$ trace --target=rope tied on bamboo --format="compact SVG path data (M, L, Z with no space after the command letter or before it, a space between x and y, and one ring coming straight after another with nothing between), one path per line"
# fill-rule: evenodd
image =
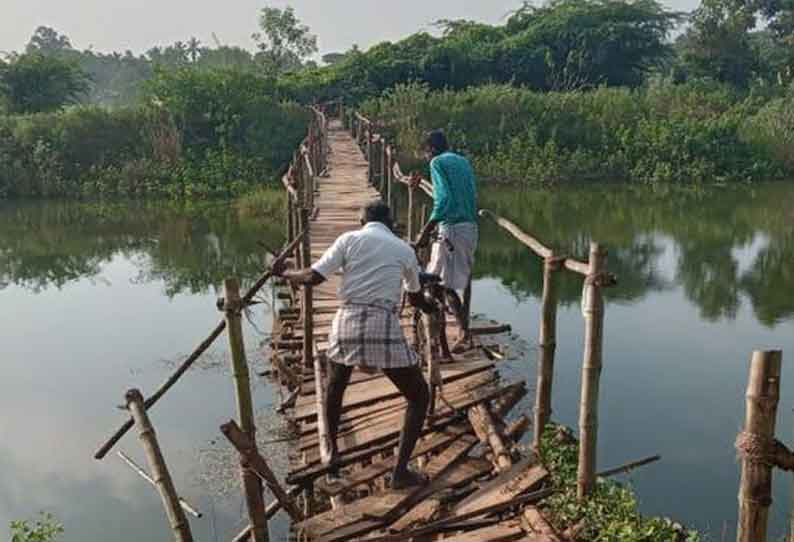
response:
M738 434L735 442L738 458L749 463L760 464L779 468L786 471L794 471L794 452L788 449L786 445L774 438L765 438L755 433L743 431Z

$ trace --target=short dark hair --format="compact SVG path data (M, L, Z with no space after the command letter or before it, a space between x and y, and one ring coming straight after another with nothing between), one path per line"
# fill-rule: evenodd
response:
M430 132L426 135L425 145L435 154L441 154L449 150L449 144L446 136L443 130L438 129Z
M362 210L362 219L364 223L379 222L391 228L393 226L393 222L390 207L382 200L378 199L370 202L365 205Z

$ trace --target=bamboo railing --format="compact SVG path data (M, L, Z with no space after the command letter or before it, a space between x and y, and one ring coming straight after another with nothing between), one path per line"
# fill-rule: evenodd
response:
M317 178L323 175L327 167L328 145L326 111L333 106L341 116L343 109L341 102L312 109L312 119L308 127L307 134L296 152L282 181L288 194L288 242L282 252L244 295L240 296L238 280L233 278L225 280L225 298L218 300L217 307L225 312L225 316L155 392L145 399L137 390L130 391L127 398L128 417L94 454L95 459L103 459L135 425L139 427L152 472L152 477L120 451L119 456L139 475L154 485L160 490L176 541L192 540L189 525L184 517L183 508L198 517L202 516L176 495L148 418L148 411L167 394L193 365L226 330L229 338L240 426L226 424L224 433L240 451L243 488L249 510L250 525L234 540L252 539L257 542L268 540L267 520L280 509L287 511L294 519L301 516L291 499L297 492L294 487L287 491L282 490L263 458L256 451L255 428L247 362L245 358L241 325L241 311L254 303L254 298L272 277L272 267L285 261L297 251L303 259L310 258L308 227L310 213L314 206L314 194ZM263 499L262 479L279 500L266 507ZM308 363L312 362L313 349L311 327L312 318L307 318L307 328L310 346L303 349ZM311 289L304 293L307 309L311 315Z
M534 427L533 448L538 449L543 431L552 413L551 403L555 353L557 340L556 319L558 301L557 286L559 273L565 270L583 277L582 311L585 322L585 339L582 369L582 382L579 417L580 441L577 490L580 498L584 498L592 492L596 477L596 461L599 387L602 364L604 310L603 289L616 283L615 277L606 271L607 253L598 243L591 243L589 261L585 262L560 254L510 221L487 210L480 210L480 216L491 220L544 261L544 273L539 336L539 357L534 415ZM416 234L414 223L417 189L433 199L433 184L424 178L417 179L404 174L397 159L397 151L378 130L373 122L357 112L349 112L347 121L352 134L369 161L369 182L379 187L384 200L391 206L393 198L393 183L400 183L407 188L407 221L405 235L407 241L413 241ZM471 300L470 286L463 297L468 312Z

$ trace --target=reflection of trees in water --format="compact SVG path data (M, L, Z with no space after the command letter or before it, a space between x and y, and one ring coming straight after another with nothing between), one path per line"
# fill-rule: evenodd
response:
M217 203L178 207L140 203L97 204L54 202L6 203L0 206L0 289L13 284L37 292L49 287L61 287L76 280L98 276L103 266L119 255L135 263L140 271L135 281L146 282L162 280L169 296L184 292L203 292L220 283L225 276L234 274L250 279L262 271L266 258L257 241L267 241L272 245L281 244L280 224L243 219L231 204Z
M628 302L640 299L649 292L672 288L672 284L660 275L659 260L665 249L662 237L669 236L676 244L675 282L680 283L687 298L699 308L706 319L735 318L743 296L749 299L759 320L769 326L794 315L794 296L786 294L794 285L794 222L794 197L787 185L702 190L668 190L665 195L623 186L568 188L562 190L517 192L493 187L484 188L482 206L510 218L548 244L567 254L586 260L590 239L595 239L609 247L609 269L619 277L619 286L607 292L609 300ZM542 268L538 259L486 220L482 228L476 275L499 277L505 286L519 298L529 295L540 296L542 288ZM747 271L742 272L733 251L750 245L759 233L770 240L755 256ZM563 303L578 303L581 290L581 280L566 278L561 283L560 298Z

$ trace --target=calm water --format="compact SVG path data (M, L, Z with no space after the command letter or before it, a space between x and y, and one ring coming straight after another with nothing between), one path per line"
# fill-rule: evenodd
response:
M0 525L47 509L66 524L66 542L168 540L168 530L155 492L112 455L100 463L91 458L95 448L123 417L115 408L129 386L153 390L169 372L174 359L191 350L221 316L214 307L221 278L232 273L251 281L265 262L258 241L277 246L280 233L224 204L184 210L135 205L86 205L47 203L0 203L0 336L4 361L0 389ZM613 187L555 192L485 191L483 205L509 216L547 242L584 257L591 236L610 247L609 266L621 283L608 294L602 386L599 466L608 467L659 452L664 460L631 475L644 512L671 516L690 525L720 533L723 523L735 521L738 474L732 443L742 422L748 358L753 348L784 348L784 370L778 436L794 441L794 193L784 184L763 187L655 194ZM153 411L153 419L180 492L205 512L205 519L190 520L200 540L228 540L241 524L243 506L239 494L217 496L227 451L217 429L235 410L223 344L200 368L190 372ZM484 223L474 295L475 310L513 324L515 331L535 344L542 267L525 249ZM562 284L554 404L556 420L576 425L583 329L579 307L580 283L568 280ZM784 534L793 478L778 473L772 517L774 535ZM247 346L253 351L271 322L263 305L246 329ZM264 416L278 399L261 383L256 388L257 406ZM534 351L508 372L534 381ZM128 435L119 446L144 465L138 439ZM263 439L279 435L263 428ZM273 529L283 534L283 522Z

